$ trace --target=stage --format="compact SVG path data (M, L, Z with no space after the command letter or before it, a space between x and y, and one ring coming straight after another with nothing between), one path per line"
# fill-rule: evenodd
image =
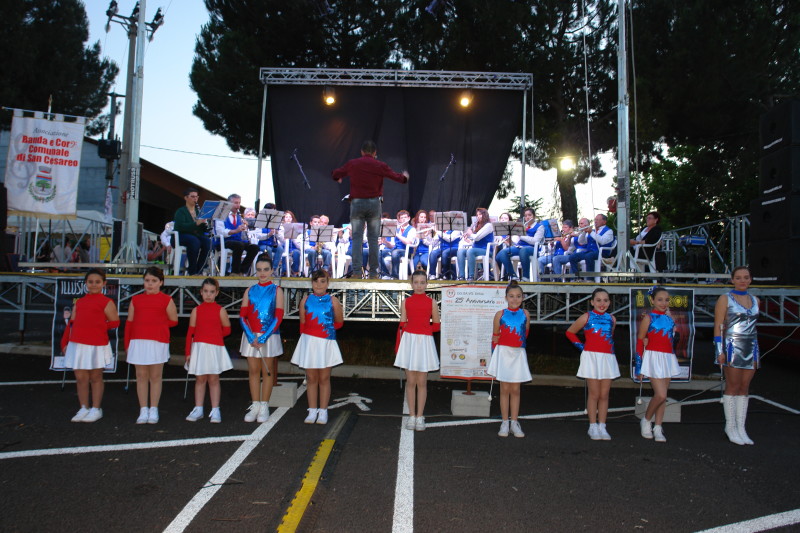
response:
M599 282L590 277L587 281L546 281L520 284L525 296L523 307L529 311L535 324L567 326L589 308L588 301L594 288L601 286L608 291L612 299L611 312L616 316L618 324L627 324L629 320L630 288L648 288L657 283L666 287L693 289L695 300L695 326L701 328L713 326L714 305L719 296L731 287L722 281L728 277L724 274L679 274L671 273L652 275L603 272ZM18 331L25 332L26 316L39 314L52 315L54 311L55 289L57 280L83 280L82 273L8 273L0 275L0 310L8 328L16 318ZM329 290L342 301L346 321L399 321L401 301L412 292L409 281L332 279ZM753 286L750 291L762 300L760 328L773 327L800 326L800 286ZM188 317L194 307L201 302L199 291L203 276L166 276L163 290L173 297L181 317ZM244 290L255 282L254 278L236 277L218 278L221 288L217 302L228 310L230 316L237 317ZM285 320L298 319L298 306L303 296L310 291L311 284L309 278L282 278L274 281L285 291ZM142 275L108 273L108 280L118 280L120 287L120 315L126 315L130 298L142 290ZM506 283L486 281L472 282L430 281L428 287L429 295L439 302L443 289L466 284L489 286L504 290Z

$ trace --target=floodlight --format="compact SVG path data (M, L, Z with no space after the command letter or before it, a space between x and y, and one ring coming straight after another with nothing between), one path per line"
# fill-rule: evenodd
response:
M562 157L560 163L560 169L563 171L572 171L576 169L576 162L572 156Z
M333 105L336 101L335 90L331 87L325 87L323 94L323 99L325 104L329 106Z
M470 106L473 99L473 95L471 91L465 91L460 94L459 103L462 107L466 108Z

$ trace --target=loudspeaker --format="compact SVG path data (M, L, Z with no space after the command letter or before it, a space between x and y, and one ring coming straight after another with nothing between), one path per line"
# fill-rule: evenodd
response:
M787 146L800 144L800 100L794 99L779 103L760 117L760 144L763 152L777 150Z
M788 285L800 285L800 238L786 239L751 243L749 247L749 265L753 275L754 283L774 283Z
M767 154L760 161L760 184L759 191L760 195L787 194L800 192L800 145L786 147Z
M771 241L779 239L800 237L800 195L795 194L787 195L773 195L761 197L751 202L750 219L750 242L756 242Z

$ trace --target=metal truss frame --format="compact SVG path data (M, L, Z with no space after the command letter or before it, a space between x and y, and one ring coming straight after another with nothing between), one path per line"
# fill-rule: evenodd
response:
M399 320L402 301L411 291L407 282L387 281L331 281L330 290L342 303L345 321L375 321L392 322ZM525 295L523 305L530 313L534 324L567 326L589 308L588 301L596 284L582 283L539 283L521 285ZM24 274L0 275L0 314L19 315L19 331L25 331L25 320L28 315L53 313L55 283L58 278L82 278L82 275ZM761 287L752 287L752 293L762 299L760 327L800 326L800 287ZM715 304L719 295L728 290L729 285L682 283L665 286L695 289L695 324L697 328L713 326ZM199 278L167 277L164 290L175 300L179 315L186 318L201 301L199 293ZM620 325L630 323L629 293L631 288L649 287L649 284L623 283L602 283L612 298L611 310ZM285 320L299 319L299 306L302 299L310 290L310 281L299 279L283 279L276 282L285 292ZM244 292L254 282L249 279L223 279L217 301L236 319ZM131 297L142 291L142 276L119 275L108 278L118 280L120 285L120 314L125 317ZM430 282L429 293L436 301L441 301L441 291L453 285L443 282Z
M268 68L264 67L259 69L259 78L264 85L329 85L352 86L383 86L474 89L527 90L533 87L533 74L482 72L436 71L420 70L380 69Z

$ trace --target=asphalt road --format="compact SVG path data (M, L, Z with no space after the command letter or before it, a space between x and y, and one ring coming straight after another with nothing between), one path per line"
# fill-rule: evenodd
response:
M695 531L800 509L799 417L780 407L752 399L747 429L756 446L735 446L725 440L720 403L690 403L718 398L718 390L694 396L681 408L682 422L665 425L668 443L658 444L638 436L638 420L628 411L615 412L609 423L612 442L589 441L585 417L572 415L583 409L583 387L523 387L521 415L535 417L555 412L569 415L522 420L525 439L497 438L498 421L453 418L450 414L451 390L464 388L463 383L431 382L427 410L428 430L414 433L401 429L403 393L398 380L337 379L333 381L333 399L355 393L373 400L366 412L352 405L332 411L329 426L305 425L305 396L292 409L277 409L264 427L241 420L249 401L245 381L223 381L222 424L184 421L194 402L183 400L184 382L165 382L159 425L134 425L138 412L134 389L125 392L121 383L107 383L103 419L91 425L69 422L77 407L74 383L62 390L58 384L0 385L0 531L163 531L209 490L217 492L189 514L185 531L275 531L299 489L320 444L344 408L352 413L336 440L300 530L324 532L439 531ZM754 381L752 393L799 410L800 366L780 361L767 361ZM2 382L60 379L60 375L46 371L47 358L2 354ZM208 482L246 445L252 449L220 485ZM616 388L611 395L612 407L632 408L636 391ZM63 454L10 457L9 453L75 447ZM412 463L397 460L410 441ZM165 377L184 378L183 369L170 367ZM118 446L105 451L88 451L81 446ZM676 390L670 395L680 400L696 393ZM409 483L397 489L398 471ZM492 417L500 415L496 397L492 404ZM788 525L780 531L800 531L800 525ZM124 364L116 377L124 377Z

